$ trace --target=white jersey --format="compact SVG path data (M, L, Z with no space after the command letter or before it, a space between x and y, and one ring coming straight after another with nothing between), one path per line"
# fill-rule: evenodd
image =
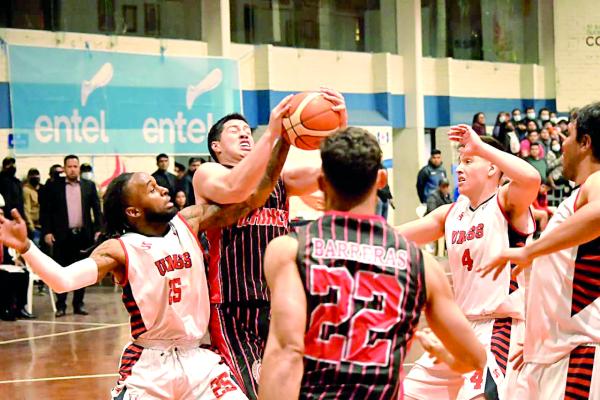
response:
M537 258L533 263L528 298L528 316L524 349L525 361L537 363L554 363L580 345L590 343L600 343L600 236L590 242ZM571 196L562 202L541 237L553 234L553 230L576 212L575 206L580 188L572 192Z
M523 281L511 281L511 269L506 267L495 282L491 274L483 278L474 270L507 248L512 247L523 246L536 225L531 217L527 233L521 233L512 227L501 207L497 193L474 209L471 208L469 199L462 194L452 206L445 219L445 237L453 282L455 300L467 318L471 319L512 317L518 319L524 319L524 296Z
M188 340L200 340L206 335L209 318L209 299L203 255L197 237L179 213L169 223L170 229L164 237L150 237L135 233L127 233L119 239L126 253L126 269L127 281L123 283L123 301L130 315L131 335L133 339Z

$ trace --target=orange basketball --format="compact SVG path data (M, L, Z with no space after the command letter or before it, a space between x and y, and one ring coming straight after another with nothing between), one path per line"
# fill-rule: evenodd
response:
M339 128L341 123L340 114L332 110L334 104L324 98L323 94L318 92L303 92L293 96L290 103L290 108L287 114L283 118L284 138L293 145L301 149L308 150L318 149L322 140L333 133Z

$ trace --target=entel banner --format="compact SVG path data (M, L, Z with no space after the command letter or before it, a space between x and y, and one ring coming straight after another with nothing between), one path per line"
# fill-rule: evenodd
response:
M42 155L74 153L80 155L123 154L156 154L160 153L197 155L208 154L206 139L208 131L214 122L225 114L242 110L238 67L237 60L203 57L181 57L35 47L9 45L9 78L15 151L20 155Z

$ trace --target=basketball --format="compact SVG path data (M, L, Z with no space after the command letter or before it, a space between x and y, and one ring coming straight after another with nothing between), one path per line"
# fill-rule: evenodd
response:
M303 92L295 95L291 100L290 105L290 109L283 119L284 137L288 142L297 147L304 150L313 150L318 149L322 140L337 130L341 123L340 114L332 110L334 104L324 98L322 94L317 92Z

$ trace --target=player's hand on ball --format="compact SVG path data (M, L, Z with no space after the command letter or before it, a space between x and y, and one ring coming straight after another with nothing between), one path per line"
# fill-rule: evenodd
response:
M499 255L491 259L486 265L478 267L476 271L484 277L493 272L493 278L495 281L506 266L507 266L509 262L517 265L511 272L512 277L514 278L526 268L531 267L532 259L528 252L526 247L522 247L520 248L511 248L503 250Z
M461 155L466 157L471 156L478 155L483 144L483 143L478 134L469 126L464 124L460 124L450 128L448 135L449 140L458 143L460 147L460 151Z
M4 216L0 216L0 239L3 244L18 251L20 253L27 251L29 247L29 243L27 235L27 228L25 222L18 211L12 208L11 213L13 220L6 219Z
M280 137L282 133L283 122L282 118L287 112L290 108L290 101L294 95L288 95L277 104L273 109L270 114L269 122L268 127L269 132L276 137Z
M451 365L454 361L453 357L429 327L422 330L415 332L415 336L419 341L424 350L430 354L436 364L441 362L445 362L446 364Z
M323 95L325 99L329 100L333 105L332 110L340 114L340 124L339 128L342 129L346 128L348 124L348 119L346 105L343 95L339 92L333 89L321 87L320 91Z

